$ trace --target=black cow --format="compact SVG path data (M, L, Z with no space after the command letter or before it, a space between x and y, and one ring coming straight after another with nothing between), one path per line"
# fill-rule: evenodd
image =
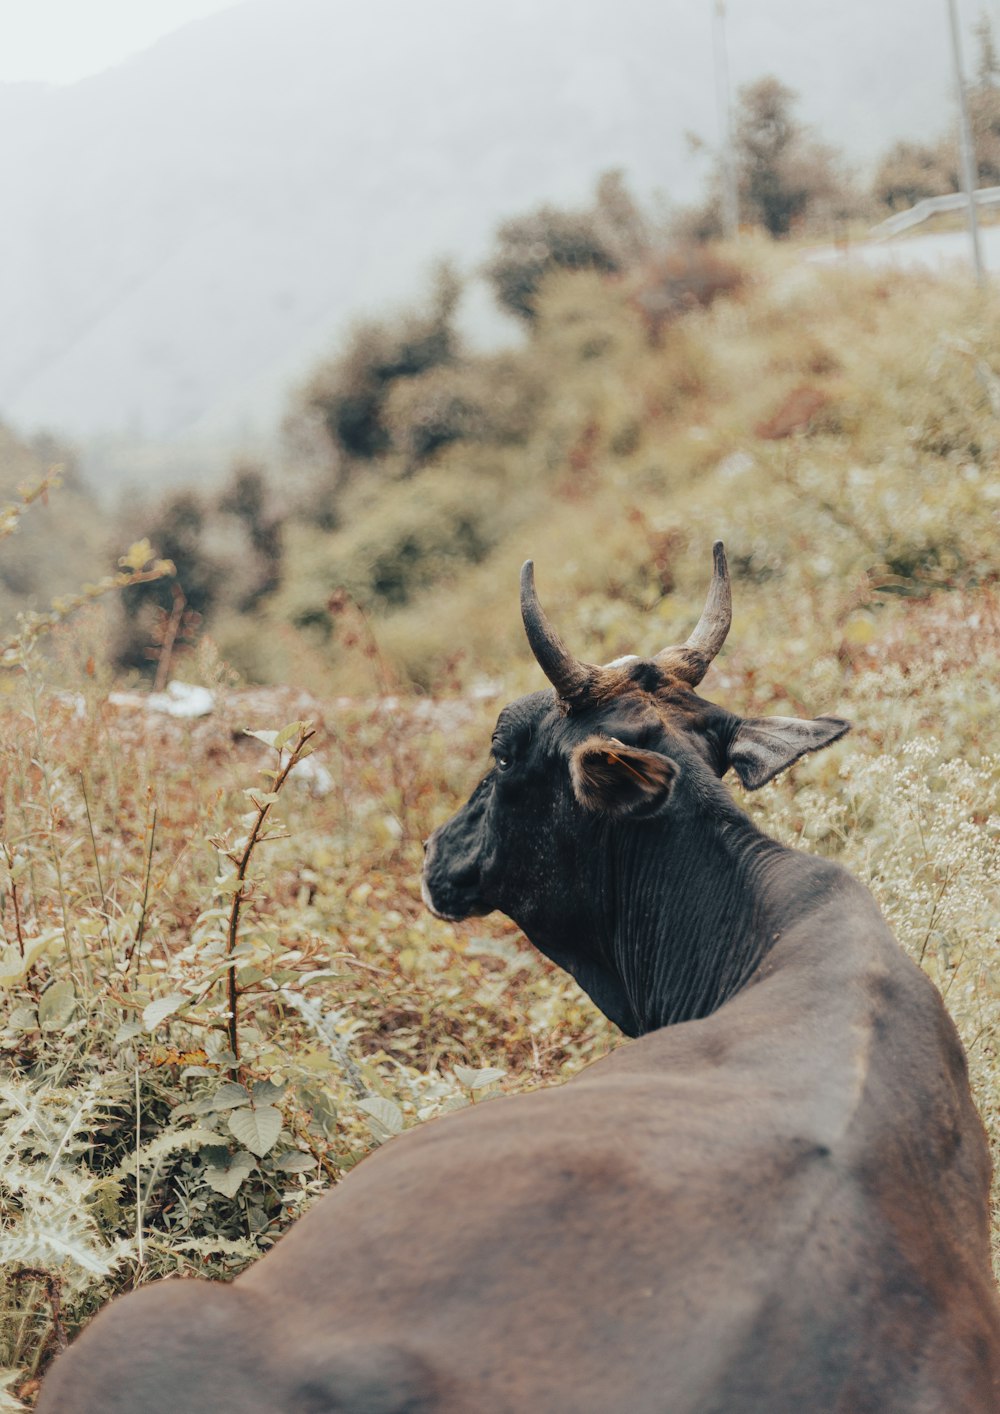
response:
M497 722L493 767L467 804L429 841L423 889L433 911L451 919L503 909L631 1035L642 1035L563 1086L480 1105L426 1125L381 1148L232 1286L169 1281L114 1303L54 1367L42 1394L39 1414L525 1414L995 1414L1000 1408L1000 1311L988 1264L989 1159L957 1035L933 986L896 945L868 892L836 865L788 850L760 834L719 781L730 766L751 789L847 729L837 718L741 720L693 693L729 628L729 585L721 546L703 620L684 647L598 669L573 660L544 618L526 565L521 600L530 643L553 688L511 704Z

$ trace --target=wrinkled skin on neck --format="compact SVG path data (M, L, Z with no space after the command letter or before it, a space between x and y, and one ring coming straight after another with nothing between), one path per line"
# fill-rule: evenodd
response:
M679 684L649 694L638 684L610 701L568 714L551 690L512 702L500 715L493 741L493 766L462 809L429 840L424 875L424 899L437 915L456 920L498 909L513 919L540 951L571 973L602 1011L629 1036L711 1013L746 982L802 902L802 893L823 893L823 864L788 852L756 830L720 782L740 720ZM595 737L654 754L672 767L669 787L626 815L583 804L573 762Z

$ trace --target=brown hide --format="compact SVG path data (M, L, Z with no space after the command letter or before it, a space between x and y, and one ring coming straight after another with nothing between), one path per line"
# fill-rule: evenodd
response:
M840 1411L844 1414L987 1414L1000 1408L1000 1324L988 1263L988 1158L957 1038L934 989L898 949L864 892L847 879L801 937L789 933L769 956L758 980L709 1018L654 1032L593 1065L566 1086L492 1102L427 1124L382 1148L317 1205L274 1250L229 1287L171 1281L115 1302L56 1365L45 1384L40 1414L231 1414L354 1413L520 1414L527 1410L566 1414L716 1414Z

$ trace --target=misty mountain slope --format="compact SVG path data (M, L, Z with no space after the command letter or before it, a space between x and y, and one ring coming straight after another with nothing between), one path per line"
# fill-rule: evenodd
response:
M67 88L0 85L0 175L13 217L0 228L0 415L27 429L44 425L81 438L111 431L155 439L271 427L290 383L328 346L350 316L414 296L431 258L448 253L470 264L483 257L496 221L539 201L582 202L600 170L623 164L638 191L690 196L699 171L685 155L685 129L711 137L715 127L708 14L680 1L623 0L613 10L599 0L533 4L526 0L371 0L363 7L332 0L253 0L183 28L119 68ZM734 76L802 64L789 0L771 0L767 16L731 18ZM891 40L890 15L868 19L857 79ZM831 73L804 73L808 110L829 105ZM846 44L844 9L811 19Z
M598 6L580 7L553 57L523 41L532 28L530 6L438 4L438 24L413 30L399 1L368 6L345 27L330 23L331 7L308 0L278 5L265 0L189 27L124 67L66 90L34 92L37 120L23 146L8 137L1 159L15 208L32 215L0 236L5 328L15 332L0 353L0 406L19 422L53 421L77 434L121 425L155 437L189 429L263 364L295 366L320 348L347 312L411 292L424 265L440 251L480 252L496 219L527 200L582 198L595 171L636 151L643 116L664 107L656 70L641 60L593 57ZM647 141L647 179L655 170L655 140Z

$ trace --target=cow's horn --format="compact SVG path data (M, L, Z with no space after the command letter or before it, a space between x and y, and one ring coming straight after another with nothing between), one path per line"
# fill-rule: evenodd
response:
M520 578L520 595L522 619L529 644L536 660L560 698L571 704L579 705L587 698L597 670L592 666L581 662L574 658L548 620L538 600L534 582L533 561L527 560L522 567Z
M655 661L692 685L700 683L711 663L723 646L731 624L732 609L731 586L723 542L717 540L713 547L714 571L705 606L698 624L684 645L665 649L657 655Z

